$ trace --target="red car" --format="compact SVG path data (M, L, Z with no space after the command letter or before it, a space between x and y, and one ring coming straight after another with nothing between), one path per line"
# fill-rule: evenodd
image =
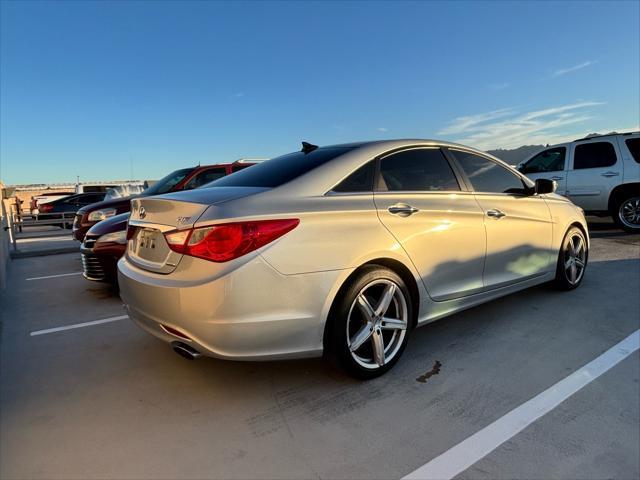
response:
M139 195L93 203L78 210L73 223L73 237L82 243L86 234L92 226L105 219L115 215L130 211L130 199L137 197L143 197L196 188L205 184L232 173L255 164L260 160L244 159L232 163L228 163L193 167L177 170L164 177Z
M117 283L117 262L126 250L126 232L130 209L130 197L127 198L97 203L84 208L79 211L74 224L74 237L82 242L81 253L84 277L89 280L113 283ZM177 170L168 175L136 197L148 196L195 188L199 187L216 179L255 164L259 160L241 160L231 163ZM97 219L102 215L106 220Z

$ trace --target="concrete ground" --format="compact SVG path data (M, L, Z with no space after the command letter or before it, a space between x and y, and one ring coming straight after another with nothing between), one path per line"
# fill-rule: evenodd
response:
M628 235L598 221L592 227L592 252L583 285L575 291L562 293L544 285L480 306L416 330L402 359L388 375L369 382L358 382L329 367L321 359L270 363L240 363L206 359L190 362L175 355L168 346L138 329L127 319L30 337L34 331L124 315L116 293L81 278L78 254L18 259L11 264L8 289L2 294L0 469L2 479L30 478L402 478L585 365L640 327L640 235ZM459 478L640 478L640 357L637 351L460 474ZM440 361L441 370L423 383L415 380L430 370ZM73 275L33 280L27 279L68 273Z
M23 231L15 234L16 246L11 250L13 257L28 256L35 256L53 253L65 253L76 250L79 251L80 243L74 240L72 236L71 230L62 228L55 226L29 226L23 228Z

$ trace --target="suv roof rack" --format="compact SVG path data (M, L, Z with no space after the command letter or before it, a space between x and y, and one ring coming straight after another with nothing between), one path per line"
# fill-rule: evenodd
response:
M589 140L595 138L611 136L618 135L622 135L626 136L640 133L640 131L624 132L614 132L616 131L604 134L591 134L581 138L574 140L574 142Z
M258 163L260 163L265 161L269 159L267 158L241 158L233 162L235 164Z

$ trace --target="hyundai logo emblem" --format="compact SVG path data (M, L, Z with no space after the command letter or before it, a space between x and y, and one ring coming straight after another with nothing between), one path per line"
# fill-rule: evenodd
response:
M140 219L144 219L146 216L146 212L145 208L141 206L139 209L138 214L139 212L139 217Z

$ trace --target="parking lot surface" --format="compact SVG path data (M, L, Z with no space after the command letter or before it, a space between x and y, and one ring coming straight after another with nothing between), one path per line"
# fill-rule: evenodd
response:
M191 362L179 357L165 344L138 329L124 315L118 295L106 286L83 280L78 253L19 259L12 262L6 291L2 293L0 464L0 478L402 478L494 423L597 358L640 328L640 235L624 234L601 222L593 225L590 261L582 286L573 292L558 292L544 285L477 307L415 330L402 359L386 376L367 382L356 381L335 370L320 359L262 363L247 363L205 359ZM638 478L640 474L640 354L635 351L515 435L498 442L497 448L459 473L458 478Z

